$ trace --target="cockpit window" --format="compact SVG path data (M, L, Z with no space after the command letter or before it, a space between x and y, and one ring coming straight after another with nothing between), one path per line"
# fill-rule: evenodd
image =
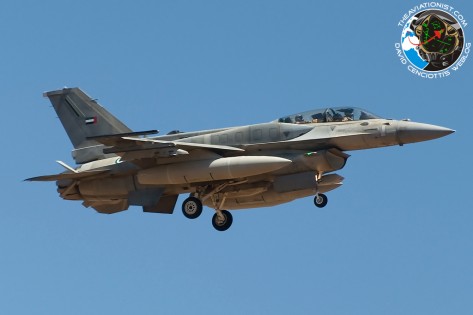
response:
M379 119L380 117L373 114L365 110L359 108L353 107L338 107L334 108L329 108L309 111L293 115L285 116L277 120L278 122L285 123L304 124L313 123L336 122L340 122L355 121L373 119Z

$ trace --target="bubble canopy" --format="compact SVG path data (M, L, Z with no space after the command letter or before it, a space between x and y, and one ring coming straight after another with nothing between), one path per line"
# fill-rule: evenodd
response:
M332 107L330 108L318 109L299 113L282 117L275 121L276 122L285 123L302 124L315 123L336 122L357 121L361 120L378 119L382 118L363 109L358 108L354 107Z

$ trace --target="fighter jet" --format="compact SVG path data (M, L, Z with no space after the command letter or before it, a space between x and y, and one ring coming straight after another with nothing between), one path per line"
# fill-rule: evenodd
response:
M341 186L344 178L334 172L343 168L349 156L346 152L357 150L407 144L439 138L455 132L448 128L405 120L384 119L363 109L352 107L330 107L288 115L267 123L192 132L173 131L165 135L156 136L158 130L151 130L134 132L77 87L43 93L50 100L73 145L72 155L78 167L72 167L58 160L65 169L63 173L29 178L28 181L56 181L60 197L66 200L82 200L85 207L91 207L100 213L110 214L126 210L131 206L141 206L144 212L173 214L179 194L190 194L182 203L182 212L186 218L195 219L201 215L204 205L216 210L211 221L217 231L226 231L232 224L233 218L229 210L245 209L272 206L311 196L316 207L325 207L328 200L326 193Z

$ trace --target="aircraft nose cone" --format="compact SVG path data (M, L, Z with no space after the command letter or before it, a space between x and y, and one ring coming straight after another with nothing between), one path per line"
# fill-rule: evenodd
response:
M400 144L414 143L417 142L426 141L442 137L450 134L456 131L451 129L439 126L421 123L405 121L400 121L398 125L397 131Z

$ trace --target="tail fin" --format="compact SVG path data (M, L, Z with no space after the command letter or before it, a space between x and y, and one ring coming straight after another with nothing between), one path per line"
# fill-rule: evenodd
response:
M86 139L92 137L123 133L128 133L132 131L125 125L82 91L78 88L65 88L63 89L44 93L43 95L49 98L58 116L74 147L72 154L75 161L79 164L105 158L111 156L103 154L103 146L94 140Z

